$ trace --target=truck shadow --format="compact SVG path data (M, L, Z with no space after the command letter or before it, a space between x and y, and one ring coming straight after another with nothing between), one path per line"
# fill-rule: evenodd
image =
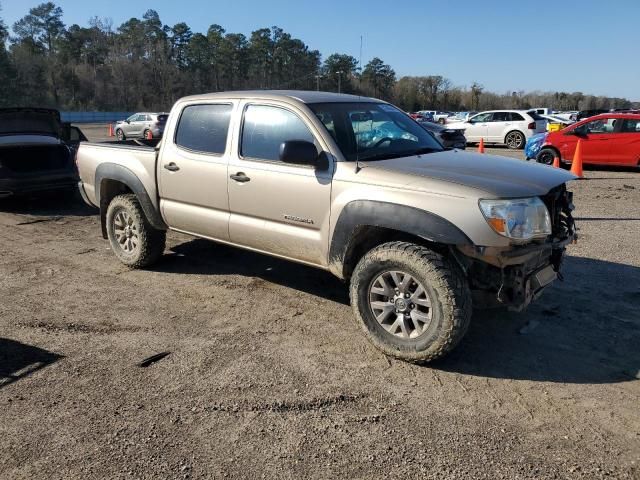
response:
M92 208L85 204L78 192L73 191L49 192L15 197L11 197L0 199L0 211L15 214L47 217L58 216L90 216L99 214L98 209Z
M263 280L343 304L349 305L348 289L346 285L330 273L314 268L261 254L200 239L194 239L171 248L172 254L165 253L162 261L150 270L171 273L213 275L240 275L259 278Z
M640 268L626 265L579 257L567 257L564 270L566 280L555 284L524 313L497 311L476 311L467 334L453 354L429 366L440 370L482 377L568 383L615 383L640 379Z
M611 383L635 380L640 368L640 281L640 268L599 260L568 256L564 266L565 282L557 282L525 312L519 313L499 310L475 311L467 334L459 346L448 357L424 367L483 377L569 383ZM254 277L349 306L348 286L326 272L259 254L196 239L177 245L153 270L171 273L211 275L244 275Z
M0 389L47 366L64 357L63 356L32 346L13 340L5 338L0 338Z

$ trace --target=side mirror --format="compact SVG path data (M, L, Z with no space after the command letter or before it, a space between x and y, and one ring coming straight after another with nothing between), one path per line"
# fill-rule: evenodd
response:
M280 146L279 158L281 162L294 164L317 166L319 154L315 145L311 142L299 140L291 140L283 142Z
M129 119L125 119L127 120L123 120L128 124L130 124L130 120Z

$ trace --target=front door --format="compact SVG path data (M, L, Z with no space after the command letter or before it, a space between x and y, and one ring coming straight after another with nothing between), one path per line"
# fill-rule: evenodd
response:
M325 265L328 245L326 241L329 223L331 184L333 165L323 171L307 165L285 164L279 160L280 144L290 140L305 140L315 143L319 150L325 149L305 120L305 112L267 102L258 104L246 103L243 108L242 123L239 143L235 141L235 151L230 159L228 184L230 217L229 228L231 242L254 249L317 265Z
M177 230L223 241L229 241L228 227L229 213L227 186L227 169L229 157L229 141L230 122L235 105L232 101L223 103L206 103L186 106L179 115L178 123L173 139L165 138L157 172L162 212L169 226Z
M492 113L481 113L469 119L465 128L464 134L468 142L478 142L482 139L487 140L488 126L488 121L490 121Z
M582 159L584 163L593 164L612 164L610 155L612 144L616 136L614 132L616 127L616 119L611 118L607 119L600 118L583 124L572 130L577 134L563 137L563 142L560 146L561 153L563 160L572 162L574 156L578 141L581 141L581 145Z

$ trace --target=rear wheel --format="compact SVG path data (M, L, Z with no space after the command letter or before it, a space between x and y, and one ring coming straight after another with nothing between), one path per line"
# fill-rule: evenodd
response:
M142 268L153 264L162 254L165 248L166 232L153 228L149 223L136 196L132 193L115 196L109 205L106 216L107 234L113 251L120 261L131 268Z
M143 133L143 139L152 139L151 131L149 129L145 129Z
M378 246L366 254L357 265L351 278L350 295L356 319L372 343L384 353L410 362L423 363L442 357L454 348L465 334L471 318L471 296L465 277L458 267L446 258L422 246L404 242L393 242Z
M525 137L523 133L519 131L511 131L506 135L505 139L505 143L509 149L520 149L524 148L525 144Z
M553 149L551 148L543 148L536 157L536 162L548 165L552 165L555 157L560 155Z

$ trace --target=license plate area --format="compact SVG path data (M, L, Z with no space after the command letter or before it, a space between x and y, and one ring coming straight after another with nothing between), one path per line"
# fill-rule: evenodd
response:
M532 291L534 292L548 285L557 279L557 273L552 265L549 265L539 270L532 274L531 279L531 283Z

